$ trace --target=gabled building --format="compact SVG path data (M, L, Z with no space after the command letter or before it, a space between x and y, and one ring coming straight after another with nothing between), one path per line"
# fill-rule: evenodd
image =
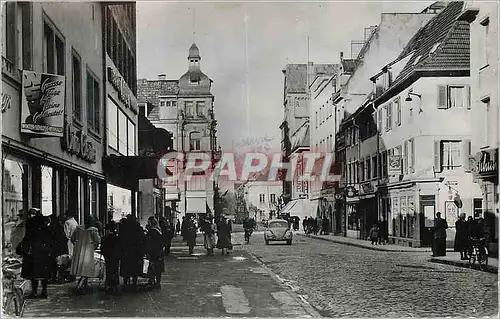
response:
M382 169L378 164L387 158L388 174L365 176L360 182L370 183L376 194L379 212L368 210L365 215L365 230L379 219L388 220L389 239L393 242L414 247L430 246L432 242L432 230L435 214L440 211L448 223L448 241L451 246L455 233L454 226L460 212L471 216L477 202L482 196L478 185L473 182L469 161L472 126L470 84L470 43L468 22L458 20L464 6L464 2L450 2L442 11L417 32L397 58L383 67L381 71L372 77L375 95L368 107L375 111L378 136L374 152L361 162L367 167Z

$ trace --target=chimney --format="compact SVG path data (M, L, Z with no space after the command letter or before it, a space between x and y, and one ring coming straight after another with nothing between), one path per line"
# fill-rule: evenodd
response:
M343 53L341 50L340 55L340 61L343 61Z
M166 80L166 74L158 74L158 80Z

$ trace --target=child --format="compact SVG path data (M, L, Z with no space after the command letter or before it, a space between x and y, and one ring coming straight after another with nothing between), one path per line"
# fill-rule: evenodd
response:
M375 242L376 245L378 242L379 233L379 229L377 224L374 224L369 233L369 236L371 240L371 241L372 246Z
M119 277L119 264L120 256L119 241L116 224L114 221L108 223L105 229L105 235L102 240L101 245L101 250L105 260L105 264L106 276L105 282L107 289L107 293L118 293Z

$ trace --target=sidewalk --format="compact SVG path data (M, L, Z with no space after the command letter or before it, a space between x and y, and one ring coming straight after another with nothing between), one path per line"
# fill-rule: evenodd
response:
M460 260L460 252L447 252L447 256L437 257L432 257L429 261L436 263L447 264L459 267L463 267L468 268L469 266L468 260ZM489 257L488 261L488 265L486 271L494 273L498 273L498 258ZM479 270L479 266L476 262L473 268Z
M372 245L370 241L347 237L331 235L305 235L303 231L298 231L294 233L301 236L303 236L333 242L341 244L363 248L373 250L379 251L394 252L417 252L422 253L427 252L431 253L432 249L427 247L423 248L414 248L391 244L379 245Z
M427 247L423 248L414 248L390 244L382 245L372 245L370 241L347 237L330 235L305 235L304 232L299 231L294 233L300 236L302 236L328 241L341 244L363 248L372 250L390 252L400 252L423 253L432 253L432 249ZM460 260L460 253L455 251L451 248L447 248L447 255L442 257L431 257L428 261L435 263L447 264L459 267L469 267L468 260ZM489 257L487 271L494 273L498 273L498 258ZM480 269L476 262L474 269Z

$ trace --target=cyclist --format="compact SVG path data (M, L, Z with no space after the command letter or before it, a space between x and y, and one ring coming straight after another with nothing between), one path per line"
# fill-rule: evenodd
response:
M243 222L243 226L245 234L245 242L248 243L251 235L256 225L255 219L246 217Z
M469 240L470 238L469 247L469 255L473 254L472 253L473 246L477 244L479 251L482 255L486 255L485 244L485 234L484 219L479 215L481 214L476 213L473 220L470 216L468 221L469 227Z

